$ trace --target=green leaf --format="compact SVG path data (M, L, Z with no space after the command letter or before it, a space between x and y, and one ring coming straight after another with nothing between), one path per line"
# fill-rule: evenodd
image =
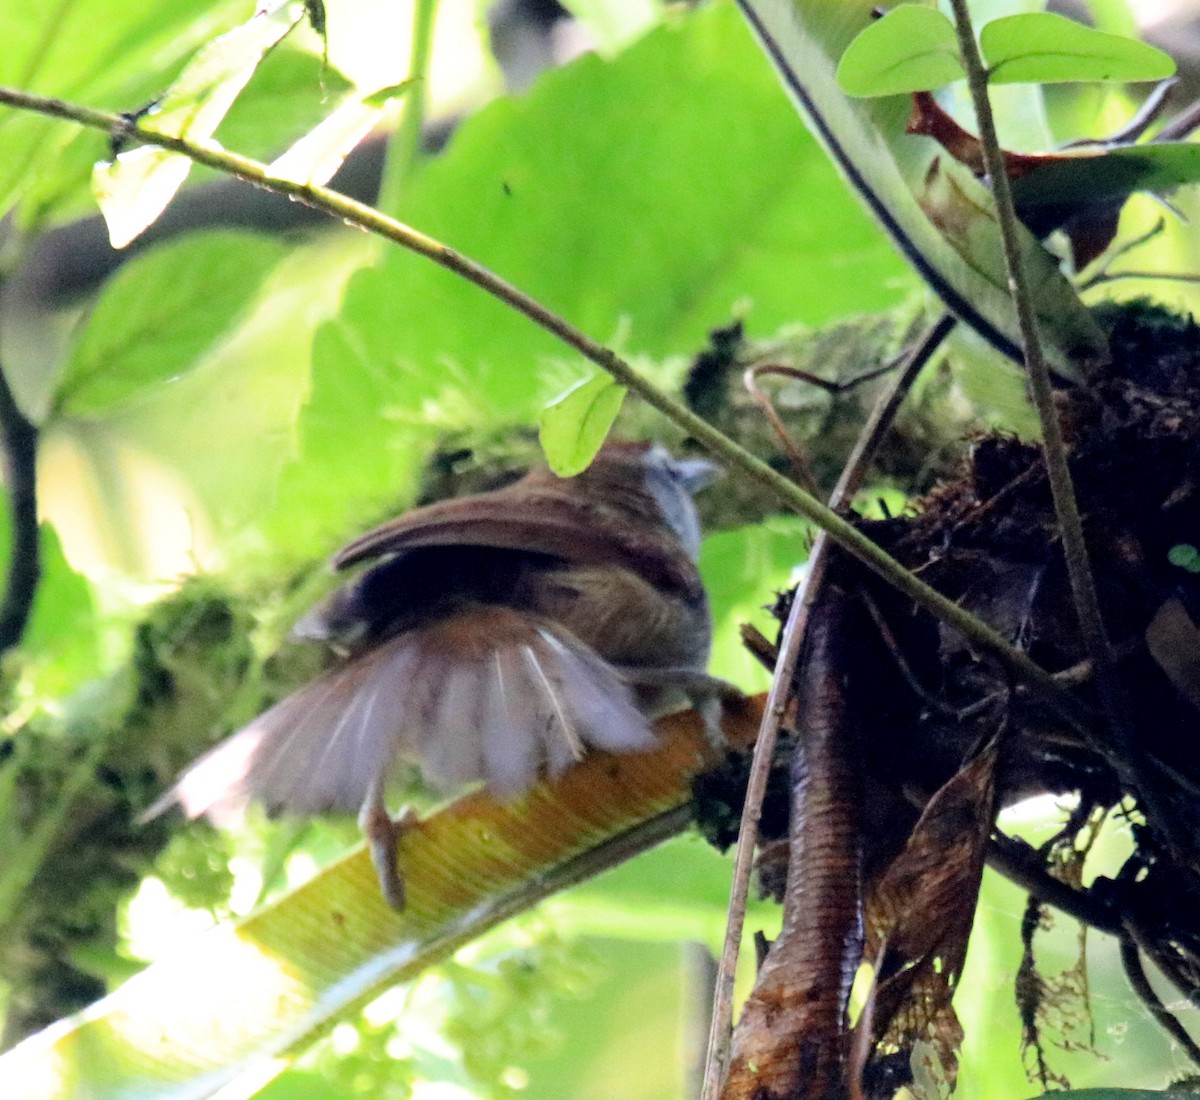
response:
M1193 544L1181 543L1171 547L1167 555L1168 563L1192 573L1200 573L1200 552Z
M256 13L249 21L216 39L201 50L167 92L155 104L147 119L148 126L161 133L201 143L212 136L265 56L294 26L297 18L289 5L283 4L273 10ZM114 161L98 164L93 175L93 188L108 227L113 248L122 248L157 219L189 174L192 162L180 154L144 145L120 154Z
M0 24L4 29L4 45L0 53L0 83L78 102L133 111L158 95L188 57L214 35L245 16L241 0L128 0L115 7L110 0L72 0L68 3L30 5L19 0L0 0ZM91 207L90 180L93 163L105 155L107 135L26 112L0 108L0 214L20 200L19 220L26 229L40 226L50 219Z
M1014 199L1022 217L1035 215L1043 208L1061 207L1081 209L1121 202L1137 191L1164 194L1186 185L1200 183L1200 145L1192 142L1150 143L1114 148L1102 152L1050 157L1012 181Z
M847 94L858 97L882 96L934 89L966 76L959 55L955 30L949 19L936 9L904 3L863 29L850 43L843 54L836 70L837 81Z
M69 353L57 396L58 411L71 415L94 416L112 411L116 406L181 376L196 365L202 353L228 332L253 302L260 285L286 252L284 244L261 235L231 230L199 233L158 247L132 260L109 280Z
M561 477L571 477L586 469L604 442L620 409L626 390L605 373L601 372L582 380L546 406L539 419L539 436L541 445L551 469Z
M217 129L216 136L222 146L246 156L268 160L278 155L280 150L299 140L325 117L351 92L352 86L338 70L324 65L320 58L292 46L289 39L267 53Z
M1008 287L999 228L991 193L966 168L950 159L936 142L904 133L911 105L904 96L849 100L835 82L836 63L852 39L872 22L873 0L742 0L743 10L800 109L872 213L879 219L899 250L931 288L963 322L1008 356L1019 357L1019 328ZM1020 254L1031 283L1049 359L1061 374L1076 377L1106 354L1104 337L1052 256L1026 231L1020 234Z
M610 63L590 54L540 79L526 95L495 102L462 124L444 154L424 164L407 186L400 218L470 254L602 341L619 338L629 354L658 360L689 355L704 344L708 330L743 312L752 331L771 332L800 314L810 324L897 304L914 285L894 251L855 203L781 95L774 75L732 6L714 5L675 17ZM378 266L351 280L339 318L317 333L311 394L301 424L301 459L287 472L279 498L277 542L313 551L416 492L415 474L436 434L535 420L545 403L577 377L577 362L560 342L460 278L400 249L387 249ZM348 440L345 423L360 426Z
M369 107L382 108L397 99L407 94L414 86L415 81L412 77L397 83L379 89L362 99L363 104Z
M99 660L99 645L92 585L71 567L64 556L59 534L49 522L40 524L39 541L41 574L31 615L20 647L22 676L38 697L49 698L73 690L88 676L96 673ZM0 499L0 561L9 562L11 558L11 529L6 500Z
M1098 81L1130 82L1160 80L1173 75L1176 67L1171 57L1163 51L1136 40L1092 29L1063 16L1051 13L1030 13L1009 16L986 23L980 34L980 43L992 83L1052 83Z

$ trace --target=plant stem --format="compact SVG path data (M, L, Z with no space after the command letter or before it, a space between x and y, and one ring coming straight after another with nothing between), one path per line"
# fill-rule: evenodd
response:
M1084 647L1095 667L1097 684L1114 744L1108 747L1093 741L1093 749L1115 765L1138 794L1148 815L1178 853L1191 852L1190 839L1161 793L1139 747L1134 743L1125 700L1117 680L1114 655L1103 619L1053 393L1050 372L1044 356L1031 293L1021 261L1017 221L1010 182L1006 172L988 96L988 78L973 32L966 0L951 0L959 46L975 110L985 163L990 179L1002 240L1009 287L1017 314L1030 390L1042 429L1044 459L1061 537L1070 587Z
M771 763L813 607L822 589L830 558L830 540L823 531L814 542L804 578L796 591L783 634L759 733L756 739L739 830L725 935L716 980L702 1100L717 1100L726 1072L733 1012L733 987L745 916L751 870ZM849 505L864 480L872 460L918 374L946 339L957 321L946 312L908 353L891 385L880 396L831 494L830 509L837 510Z
M115 133L185 155L194 161L282 194L429 258L516 310L584 356L693 437L720 460L757 483L783 505L813 522L846 550L934 616L958 630L1018 678L1034 687L1040 696L1072 723L1086 729L1087 721L1076 701L1045 671L1000 634L917 577L851 524L675 399L645 379L627 361L485 267L438 241L332 189L273 176L265 164L228 152L211 142L195 142L158 132L118 115L0 86L0 103Z
M1089 655L1111 661L1111 653L1098 602L1082 528L1082 522L1067 459L1066 448L1055 403L1050 372L1044 356L1031 295L1021 262L1011 187L1000 150L987 91L987 76L973 35L966 0L951 0L960 48L977 117L984 158L994 196L1010 291L1016 309L1030 391L1043 434L1043 453L1059 525L1074 602Z
M398 210L404 187L420 155L428 96L428 78L437 0L416 0L413 13L412 36L408 79L411 83L405 96L401 121L389 142L376 204L380 210L392 212Z

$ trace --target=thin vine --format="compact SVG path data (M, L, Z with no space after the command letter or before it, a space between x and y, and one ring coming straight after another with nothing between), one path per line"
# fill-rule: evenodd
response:
M987 71L976 43L966 0L951 0L958 43L979 127L979 137L995 203L1010 290L1017 315L1030 391L1042 430L1044 459L1059 528L1071 592L1085 648L1092 662L1104 710L1115 745L1107 746L1093 738L1092 747L1115 766L1137 791L1154 823L1181 856L1193 850L1191 840L1159 789L1159 785L1132 736L1126 701L1118 678L1115 657L1101 611L1053 391L1050 370L1045 358L1031 291L1022 265L1014 200L990 106Z

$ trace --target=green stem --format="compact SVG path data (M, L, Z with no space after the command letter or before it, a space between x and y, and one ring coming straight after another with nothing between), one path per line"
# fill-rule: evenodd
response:
M1023 268L1012 192L997 137L988 94L988 76L974 38L966 0L951 0L960 48L977 117L985 163L990 179L1002 241L1007 275L1019 325L1030 390L1042 429L1044 457L1061 535L1071 589L1087 652L1099 664L1111 664L1111 649L1103 623L1083 533L1082 521L1071 477L1061 425L1055 405L1050 371L1045 359L1031 294Z
M403 112L399 126L389 142L377 202L378 208L388 212L398 210L405 185L419 159L428 97L428 78L437 0L416 0L413 16L412 38L408 79L411 83L404 98Z
M1175 816L1133 735L1126 700L1117 681L1114 652L1103 620L1049 372L1043 352L1032 296L1021 261L1017 218L988 95L988 75L975 40L966 0L951 0L959 45L978 122L980 140L996 207L1010 290L1016 309L1031 393L1042 429L1044 458L1052 494L1074 604L1086 653L1093 662L1099 691L1114 744L1107 746L1092 739L1094 749L1113 764L1137 793L1153 825L1162 831L1177 853L1191 853L1192 840Z
M328 188L273 176L265 164L225 151L211 142L196 142L160 133L117 115L0 86L0 103L123 135L182 154L197 162L285 195L424 256L459 275L533 321L611 375L616 380L693 437L719 459L762 487L783 505L813 522L846 550L918 604L968 638L1019 679L1033 686L1059 713L1078 726L1087 726L1078 704L1046 671L1010 644L1003 636L918 578L850 523L646 379L624 359L486 268L439 241Z

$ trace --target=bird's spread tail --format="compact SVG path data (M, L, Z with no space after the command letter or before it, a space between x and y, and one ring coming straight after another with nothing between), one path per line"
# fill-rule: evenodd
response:
M441 786L483 782L499 795L516 795L542 775L558 776L590 747L619 752L650 749L655 741L649 720L636 708L631 690L619 674L582 643L549 621L505 608L475 606L417 630L402 633L295 692L191 765L173 788L146 812L151 817L178 802L190 817L205 814L219 821L239 815L250 800L260 801L272 814L357 810L374 784L404 758L417 762L428 779Z

